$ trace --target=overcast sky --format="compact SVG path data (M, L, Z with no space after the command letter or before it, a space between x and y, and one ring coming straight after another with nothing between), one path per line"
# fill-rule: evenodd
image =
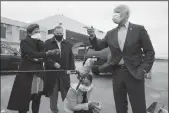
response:
M129 6L131 11L131 15L129 19L130 22L137 24L144 25L148 32L150 36L157 55L158 56L163 56L168 57L168 3L167 1L155 2L148 2L144 1L136 2L138 1L133 2L129 1L122 2L108 1L105 2L101 1L79 1L81 2L73 1L62 1L64 2L58 1L54 2L54 1L47 2L43 1L35 2L31 1L27 2L20 1L8 2L1 1L1 16L16 20L22 21L25 22L33 22L46 17L52 16L56 14L62 14L67 17L71 18L87 25L92 25L96 28L105 32L117 26L113 23L112 18L113 9L118 5L120 4L124 4Z

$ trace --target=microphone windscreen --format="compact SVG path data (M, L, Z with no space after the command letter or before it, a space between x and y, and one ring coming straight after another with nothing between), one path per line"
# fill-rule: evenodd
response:
M92 67L94 63L94 59L90 58L88 58L81 69L78 71L83 75L89 74Z

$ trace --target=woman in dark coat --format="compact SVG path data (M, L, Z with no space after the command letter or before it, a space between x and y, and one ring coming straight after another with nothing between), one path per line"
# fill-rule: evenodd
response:
M43 79L42 73L18 73L16 76L11 93L7 109L19 111L19 113L27 113L25 112L29 111L29 104L32 99L32 112L34 113L38 113L39 109L40 102L41 96L41 92L43 89L43 84L42 77ZM56 54L55 52L51 50L47 52L44 52L44 45L43 41L40 40L41 36L40 35L39 25L37 24L32 24L28 26L27 31L27 35L26 39L22 40L20 43L21 55L21 59L19 71L38 70L42 70L43 68L43 61L47 56L51 55Z

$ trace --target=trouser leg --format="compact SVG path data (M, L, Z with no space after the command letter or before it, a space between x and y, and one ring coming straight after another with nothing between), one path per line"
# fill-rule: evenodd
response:
M125 70L121 69L116 69L114 74L116 75L113 75L113 83L112 81L113 85L113 91L115 103L116 111L118 113L127 113L128 107L127 95L127 91L124 80L125 80L126 73Z
M50 108L53 113L58 113L59 112L57 104L58 100L58 96L59 90L58 91L59 87L58 89L58 84L56 83L53 90L52 94L50 96Z
M147 113L146 110L146 106L145 95L145 91L144 78L143 80L139 80L135 79L128 71L128 75L126 79L127 79L126 82L127 89L129 97L129 98L131 105L133 113Z
M33 94L32 97L32 113L38 113L39 111L40 104L41 98L41 93L37 93L39 94Z

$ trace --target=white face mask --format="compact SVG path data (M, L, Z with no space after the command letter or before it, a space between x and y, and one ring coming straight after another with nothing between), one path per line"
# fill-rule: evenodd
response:
M120 13L113 13L113 18L120 18Z
M36 39L42 40L41 39L42 37L40 33L37 33L33 35L32 34L31 38Z
M80 90L84 92L88 92L91 88L91 84L90 86L86 86L81 84L79 87Z
M120 18L120 13L113 13L113 21L116 23L120 22L121 16Z

